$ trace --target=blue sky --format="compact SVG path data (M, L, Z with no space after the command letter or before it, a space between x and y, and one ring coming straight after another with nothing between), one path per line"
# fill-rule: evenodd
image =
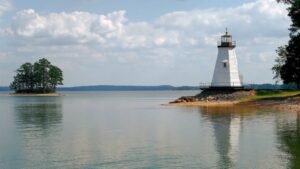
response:
M105 84L124 85L158 85L162 84L181 85L197 85L201 82L210 82L217 54L216 42L227 26L237 43L237 53L240 70L246 83L273 83L271 69L276 55L275 51L277 47L286 43L288 39L288 28L290 23L285 7L274 0L232 0L224 1L212 0L208 1L190 0L155 0L149 1L133 0L0 0L0 86L7 85L11 82L15 70L21 64L27 61L34 61L42 57L46 58L63 69L65 76L65 86Z
M95 13L105 14L113 11L122 10L126 10L129 18L133 20L141 20L141 21L154 19L166 13L175 11L190 10L212 8L219 8L230 7L234 6L239 5L246 2L252 2L249 0L228 0L224 1L218 0L203 1L195 0L153 0L149 1L143 0L50 0L28 0L24 1L21 0L17 1L12 2L14 3L16 9L27 9L32 8L39 12L59 12L64 11L68 12L77 11L87 11Z

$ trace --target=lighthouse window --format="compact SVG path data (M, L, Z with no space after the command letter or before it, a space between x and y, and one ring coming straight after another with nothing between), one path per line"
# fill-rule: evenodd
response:
M230 37L225 36L227 37L222 37L221 41L226 43L231 42L232 42L232 38Z
M226 62L223 63L224 68L228 67L227 66Z

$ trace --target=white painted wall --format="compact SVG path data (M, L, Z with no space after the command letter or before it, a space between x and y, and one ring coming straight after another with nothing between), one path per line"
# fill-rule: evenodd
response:
M242 86L241 80L240 79L237 61L235 50L234 48L230 47L219 47L218 49L218 53L217 60L215 66L213 78L211 86L216 87L221 86L226 87L237 87ZM226 63L226 67L224 67L224 62Z

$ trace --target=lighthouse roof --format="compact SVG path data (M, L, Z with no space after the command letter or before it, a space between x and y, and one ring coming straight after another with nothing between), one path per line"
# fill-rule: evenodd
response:
M228 32L227 27L224 35L221 36L224 37L232 37Z
M236 45L235 40L234 42L232 37L228 32L227 27L226 30L225 34L221 36L221 40L219 41L218 42L218 47L230 47L234 48Z

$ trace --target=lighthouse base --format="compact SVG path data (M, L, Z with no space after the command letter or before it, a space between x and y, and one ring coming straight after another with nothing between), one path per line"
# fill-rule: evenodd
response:
M236 91L239 90L243 90L245 89L244 86L211 86L205 87L201 86L200 89L203 90L212 90L216 91L220 90L219 91L225 90L229 91L228 90Z

